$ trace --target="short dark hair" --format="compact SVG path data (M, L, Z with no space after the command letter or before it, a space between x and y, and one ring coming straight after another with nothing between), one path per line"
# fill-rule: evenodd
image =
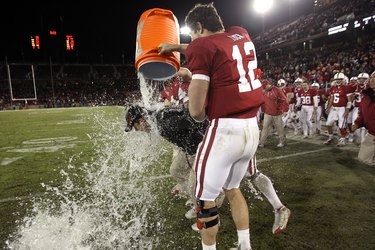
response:
M146 111L141 107L137 105L133 105L129 107L125 114L126 125L125 130L127 132L131 131L135 123L137 123L139 119L145 116L146 115Z
M190 10L185 19L185 24L192 30L196 32L198 28L197 23L199 22L202 26L204 28L212 32L216 32L224 30L224 26L222 20L213 4L213 2L212 2L208 4L197 4Z

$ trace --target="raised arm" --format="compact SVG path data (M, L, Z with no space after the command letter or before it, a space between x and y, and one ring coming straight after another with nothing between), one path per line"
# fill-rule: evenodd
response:
M173 52L178 52L184 54L188 45L189 44L176 44L164 43L160 43L158 47L159 49L159 54L161 55Z

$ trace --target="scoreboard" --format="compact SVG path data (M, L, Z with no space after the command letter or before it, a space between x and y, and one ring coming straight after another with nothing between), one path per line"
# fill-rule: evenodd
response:
M39 50L43 47L47 47L47 39L42 39L40 35L31 35L30 38L30 43L32 50ZM75 43L73 35L69 34L68 34L64 36L65 40L58 41L60 40L58 39L57 38L57 42L63 44L64 44L65 50L68 51L73 51L74 49ZM53 30L50 30L49 32L49 36L52 37L56 37L57 35L57 31Z

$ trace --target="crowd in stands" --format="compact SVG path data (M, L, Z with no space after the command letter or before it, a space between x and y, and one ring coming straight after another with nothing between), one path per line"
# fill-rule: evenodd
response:
M32 70L30 65L20 65L14 64L9 66L11 77L11 85L9 84L6 67L3 64L0 69L1 80L0 81L0 109L17 109L24 108L26 103L28 107L34 106L50 108L51 107L64 107L118 105L124 105L132 99L138 99L141 97L139 91L139 84L134 67L133 65L77 65L73 64L67 65L35 65ZM13 99L21 99L12 101L10 90L10 86L12 86ZM35 78L35 89L33 80ZM34 70L34 77L31 75ZM33 100L35 97L35 93L37 98Z
M308 50L294 50L271 60L259 60L259 65L264 70L263 75L268 79L274 82L280 79L284 79L287 83L291 83L299 77L303 77L309 80L310 83L317 82L320 84L328 87L334 74L338 72L343 72L348 77L356 76L362 72L372 73L375 69L375 41L373 36L365 39L360 42L355 44L343 42L337 44L325 45L319 48Z
M283 43L290 42L302 39L307 39L314 36L327 34L328 29L337 25L352 21L353 21L357 18L365 17L374 14L375 6L375 1L373 0L366 1L360 0L340 0L327 7L299 17L296 19L276 26L266 31L253 39L258 51L262 51L269 48L279 45Z

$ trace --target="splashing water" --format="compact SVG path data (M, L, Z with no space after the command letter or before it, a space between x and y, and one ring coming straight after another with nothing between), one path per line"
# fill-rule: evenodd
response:
M145 108L153 110L162 108L164 106L163 103L158 101L159 96L160 92L158 89L159 88L161 83L159 81L145 80L145 79L141 73L138 73L138 77L140 80L140 89L142 97L142 99Z
M258 199L262 201L263 201L262 193L255 187L254 186L250 179L249 178L245 178L244 180L245 186L249 188L249 190L254 196L254 198Z
M161 138L155 131L149 134L141 132L124 132L124 123L121 118L107 119L104 110L99 110L91 117L96 125L94 133L88 136L95 152L92 162L79 165L75 163L80 158L80 154L71 158L66 169L60 170L60 174L65 180L61 187L55 187L42 183L46 190L46 195L34 198L32 211L23 220L22 225L6 244L9 249L151 249L158 244L158 236L162 235L164 218L158 218L156 197L153 193L154 184L147 179L152 163L157 161L162 153L170 150L161 144ZM73 174L69 171L77 169L83 173L78 183L74 181L77 177L77 171ZM155 106L151 99L145 106ZM159 235L150 235L150 232L157 232Z

